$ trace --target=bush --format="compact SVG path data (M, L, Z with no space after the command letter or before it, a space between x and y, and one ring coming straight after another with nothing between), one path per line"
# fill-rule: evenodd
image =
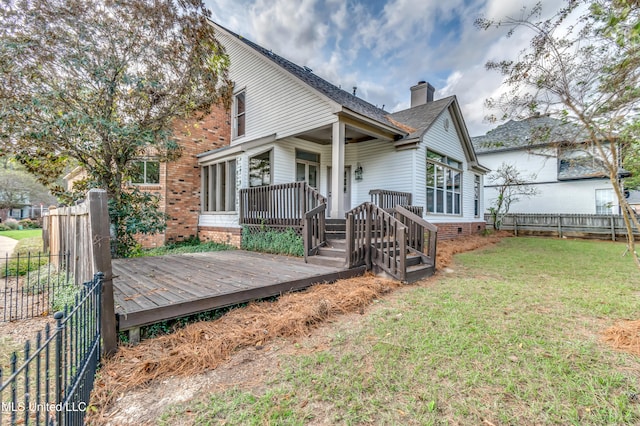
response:
M8 262L0 267L0 278L7 276L23 276L30 272L36 271L43 265L49 264L49 255L45 253L40 253L42 246L42 239L39 237L20 239L14 249L13 253Z
M0 231L8 231L12 229L7 225L3 223L0 223Z
M231 250L236 249L233 246L221 243L213 242L208 242L202 243L196 238L191 238L186 240L155 248L142 250L134 257L162 256L160 255L177 254L207 252Z
M17 230L19 227L18 221L12 218L10 218L6 220L4 224L10 229L8 230Z
M73 274L68 274L67 271L60 270L55 266L51 264L41 266L37 271L32 272L29 276L24 288L28 291L29 294L39 294L49 289L55 289L59 287L74 284L74 279Z
M54 288L54 290L50 296L49 300L52 312L64 311L65 307L72 307L75 303L75 299L76 295L80 293L82 286L76 286L72 281L71 283Z
M256 232L251 232L247 226L243 228L241 245L242 249L261 252L287 255L300 256L304 256L304 245L302 237L297 235L294 230L290 228L285 231L281 231L270 229L262 229Z
M25 229L37 229L41 227L39 223L30 219L23 219L18 222L18 225L23 227L21 228Z

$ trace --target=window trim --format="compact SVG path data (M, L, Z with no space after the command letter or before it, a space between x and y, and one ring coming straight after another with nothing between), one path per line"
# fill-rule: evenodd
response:
M244 137L246 134L246 88L242 88L242 89L233 94L233 139ZM243 104L244 108L242 112L238 112L238 104L239 106L238 97L241 96L244 98ZM239 124L241 118L243 126L243 131L240 135L239 130Z
M304 182L309 184L308 180L309 172L309 166L316 166L316 186L312 188L317 190L320 185L321 154L319 153L297 148L295 150L295 160L294 177L294 181L298 181L297 177L297 165L302 163L305 167L305 173ZM317 162L309 160L298 158L298 153L302 152L317 156Z
M207 214L237 213L237 183L238 157L224 159L201 166L201 214ZM220 204L224 204L224 209L217 209ZM228 166L233 162L233 175L231 172L232 168ZM219 178L224 175L224 180ZM220 167L224 163L224 168ZM215 173L211 172L215 169Z
M481 214L481 210L482 190L482 179L480 175L474 173L474 217L478 218Z
M248 156L247 179L247 185L249 188L256 187L264 186L273 185L274 179L273 173L274 151L274 146L269 147L269 148ZM269 183L264 183L260 185L251 185L251 161L253 158L266 154L264 153L269 153Z
M442 154L427 149L426 154L425 193L426 197L425 202L425 214L453 216L463 216L464 209L463 208L464 199L463 194L463 162ZM429 164L434 165L433 186L428 186L429 173ZM451 190L447 189L449 180L455 183L455 173L459 175L458 191L455 190L456 187L454 183ZM429 207L429 189L433 189L432 205ZM442 210L438 211L438 202L439 196L441 196ZM439 189L438 184L438 179L442 179L443 186ZM448 202L450 197L451 203ZM441 172L441 177L439 171Z
M143 170L143 174L144 182L133 182L133 176L130 176L129 185L134 186L147 186L160 185L160 180L161 174L160 169L161 163L159 160L151 159L136 159L131 161L134 163L144 163ZM147 182L148 177L147 172L147 163L156 163L158 166L158 182Z

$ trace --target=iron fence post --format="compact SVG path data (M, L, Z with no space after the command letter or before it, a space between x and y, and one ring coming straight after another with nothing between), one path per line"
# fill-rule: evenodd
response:
M61 403L63 399L62 394L63 383L62 370L62 354L63 348L62 335L63 329L62 320L64 316L64 313L59 311L54 314L54 318L57 322L56 331L56 362L55 366L56 384L56 388L55 392L56 396L56 405ZM56 413L56 424L62 424L62 410L58 410Z

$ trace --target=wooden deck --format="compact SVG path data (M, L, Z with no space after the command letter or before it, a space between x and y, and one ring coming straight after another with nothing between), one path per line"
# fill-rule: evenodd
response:
M115 309L119 322L119 330L126 330L161 321L174 318L303 289L314 284L361 275L365 267L350 269L308 264L297 258L236 250L229 251L113 260Z

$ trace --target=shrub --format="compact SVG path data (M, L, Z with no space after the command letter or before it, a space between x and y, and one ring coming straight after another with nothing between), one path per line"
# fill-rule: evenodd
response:
M302 237L298 236L293 229L290 228L285 231L281 231L264 228L258 231L251 232L247 226L243 228L241 245L242 249L262 252L298 256L304 256L304 245Z
M51 264L47 264L40 267L38 270L31 273L25 285L25 290L27 290L29 294L39 294L48 289L55 289L59 287L74 284L74 279L73 274L68 274L67 271L62 270Z
M52 312L63 311L65 307L70 307L74 306L75 302L76 295L80 293L82 286L76 286L72 281L71 283L54 288L54 289L49 299Z
M8 262L0 268L0 278L3 278L7 276L24 276L31 272L32 273L40 268L40 267L49 263L49 258L48 254L33 254L29 256L28 254L18 254L14 252L14 256L9 258Z
M22 226L24 230L25 229L37 229L41 227L39 223L30 219L23 219L18 222L19 226Z
M17 230L19 227L18 221L12 218L10 218L5 221L5 225L10 229L8 230Z
M3 223L0 223L0 231L8 231L12 229L7 225Z

